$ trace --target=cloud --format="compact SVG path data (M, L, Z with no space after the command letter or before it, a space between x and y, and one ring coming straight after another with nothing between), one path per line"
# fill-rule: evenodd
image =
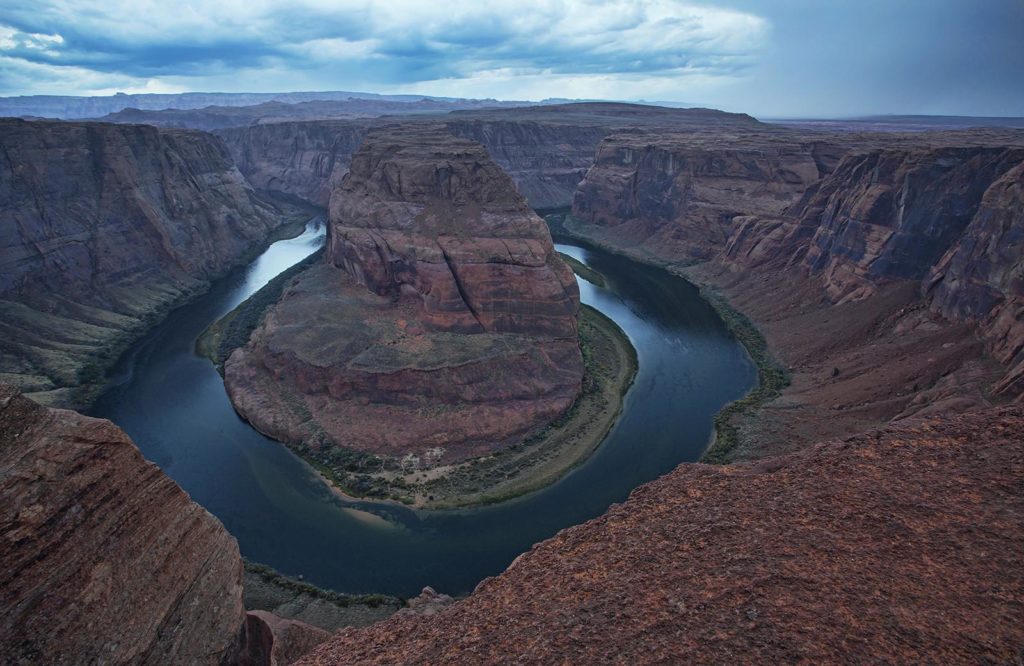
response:
M265 71L272 79L292 72L294 81L315 80L318 88L414 86L431 82L487 78L488 73L515 71L524 76L589 77L684 74L699 71L708 76L730 76L746 68L768 35L768 22L752 13L712 7L683 0L630 0L612 3L593 0L481 0L471 3L445 3L405 0L374 2L363 0L301 0L294 2L225 0L200 4L145 0L39 0L29 3L0 0L0 55L22 72L36 72L43 87L70 78L60 73L91 71L82 81L108 88L107 82L167 80L201 89L221 80L248 81ZM14 88L28 81L12 74L0 75L1 92L36 92L31 88ZM77 92L92 91L79 84Z

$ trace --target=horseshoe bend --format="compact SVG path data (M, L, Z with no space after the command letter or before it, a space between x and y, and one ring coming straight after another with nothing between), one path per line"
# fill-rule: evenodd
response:
M875 100L898 109L977 109L977 116L839 114L771 120L765 109L796 105L780 92L767 104L753 81L745 94L757 116L693 104L500 100L342 92L25 95L0 97L0 165L0 661L6 664L1019 663L1024 654L1024 122L999 71L959 86L955 67L942 80L916 79L947 106L912 105L917 88ZM480 16L433 8L364 11L422 41L415 72L463 90L434 60L438 24L464 49L479 31L502 45L487 51L503 85L590 85L605 76L631 98L651 61L675 63L683 50L724 49L708 30L740 31L728 54L760 38L791 49L744 10L639 2L626 19L564 2L530 25L531 48L509 60L521 20L488 2ZM50 35L68 11L42 13L31 33L0 18L0 50L19 63L42 49L68 54L76 38ZM358 61L356 42L305 41L369 76L393 76L407 59L369 40L373 58ZM953 54L960 46L929 22L919 41L892 51L906 65L929 38ZM977 59L1001 45L1001 26L978 14L961 28L989 31ZM568 30L565 21L610 36L615 59ZM850 98L827 100L820 77L800 102L834 110ZM330 12L290 30L339 29ZM167 38L202 58L167 15ZM856 90L904 70L874 68ZM224 17L199 7L207 35ZM554 50L544 36L572 46L575 61ZM505 37L489 32L483 15L500 17ZM797 17L767 9L781 30ZM699 60L712 73L729 54Z

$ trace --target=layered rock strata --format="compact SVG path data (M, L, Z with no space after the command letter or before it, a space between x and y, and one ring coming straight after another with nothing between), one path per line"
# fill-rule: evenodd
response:
M346 175L351 157L362 142L367 128L367 121L321 121L271 123L223 130L216 132L227 144L240 171L254 187L282 192L300 197L325 208L332 192Z
M157 129L145 126L86 123L31 122L0 119L0 307L0 377L52 402L75 403L75 387L100 378L101 371L130 338L167 307L204 287L214 278L256 250L281 221L281 213L260 200L236 168L224 143L202 132Z
M259 429L283 441L307 448L314 457L337 447L390 456L415 455L420 461L447 462L487 453L520 440L569 408L580 390L583 366L577 337L578 289L570 269L558 258L545 225L480 146L430 127L394 127L372 131L352 160L348 175L332 197L326 261L295 278L244 347L234 352L225 363L225 380L236 409Z
M577 192L571 228L593 240L646 261L665 265L719 291L756 322L793 380L790 387L764 409L734 419L744 441L733 457L748 458L801 447L822 437L841 436L924 411L960 410L990 404L990 393L1012 397L1021 395L1019 276L1019 201L1024 134L999 129L917 135L837 135L790 133L733 135L713 142L704 137L612 136L602 144L598 160Z
M1024 646L1021 600L1024 596L1024 414L1019 407L961 416L912 421L848 439L819 444L794 455L739 466L686 465L634 491L628 500L595 520L565 530L519 557L502 575L482 582L470 597L429 617L399 615L367 629L346 629L303 660L300 664L484 663L849 663L853 662L1014 663Z
M213 516L191 501L178 486L144 458L124 433L110 422L37 405L6 385L0 385L0 605L5 609L0 622L0 639L6 664L136 663L141 664L189 663L214 665L232 657L245 617L242 602L242 567L236 542Z
M442 127L453 135L481 143L496 163L507 172L534 209L569 207L575 189L593 162L596 148L604 137L618 130L641 127L675 128L693 132L767 128L749 116L706 109L673 109L631 104L593 103L467 111L403 120L407 124ZM344 175L367 126L393 124L394 118L384 120L281 122L218 131L230 147L239 167L255 186L290 193L324 205Z
M290 664L331 635L327 631L261 611L246 613L243 607L243 565L236 542L216 519L193 501L152 463L146 461L126 434L109 421L85 417L75 412L44 407L20 395L14 387L0 383L0 543L0 604L5 610L0 625L4 664L65 664L104 663L268 666Z

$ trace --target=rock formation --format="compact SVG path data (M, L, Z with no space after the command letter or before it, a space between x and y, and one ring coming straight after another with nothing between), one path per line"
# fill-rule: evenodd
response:
M373 453L447 462L484 454L522 439L568 409L581 387L582 361L577 338L578 292L574 277L554 251L547 228L479 144L461 140L434 127L410 126L374 129L354 157L348 174L331 199L326 262L296 277L243 349L236 350L225 364L225 380L236 409L262 431L285 442L310 447L313 457L338 447Z
M600 144L595 162L574 195L573 216L597 235L613 239L616 244L642 247L658 256L684 262L706 260L721 253L733 232L733 219L753 215L768 217L780 215L812 185L833 168L841 149L819 137L803 137L785 132L669 133L651 131L613 135Z
M570 228L592 239L644 261L665 265L723 293L740 311L752 317L793 379L789 388L760 411L733 420L744 441L732 457L741 459L794 450L825 437L846 436L900 417L988 405L991 390L1012 397L1021 395L1021 344L1019 201L1024 134L1015 131L986 129L922 134L834 134L782 131L684 136L654 132L609 137L602 143L597 161L577 191Z
M273 228L281 223L281 213L259 200L233 164L224 143L210 135L191 131L160 131L148 126L19 121L0 120L0 256L0 379L13 382L45 400L64 404L77 402L73 387L97 379L104 364L113 360L126 341L170 305L193 293L259 248Z
M304 664L484 663L863 663L1014 663L1024 646L1021 600L1024 596L1024 413L1019 407L963 416L909 422L756 464L719 467L688 464L634 491L629 500L588 523L565 530L519 557L502 575L482 582L470 597L429 617L399 615L367 629L346 629L300 662Z
M260 611L246 613L243 607L242 563L236 542L215 518L194 502L152 463L146 461L126 434L109 421L86 417L72 411L44 407L20 395L14 387L0 383L0 567L0 640L5 664L80 664L84 663L284 665L292 662L330 636L327 631Z
M960 239L932 269L925 282L926 291L931 295L933 306L950 319L979 322L988 337L995 357L1012 369L997 387L997 392L1009 395L1024 395L1024 159L1020 164L1006 172L987 189L973 218Z
M255 187L282 192L300 197L320 206L326 207L331 193L341 182L347 171L352 155L362 142L366 129L366 121L321 121L285 122L222 130L217 132L229 147L239 170Z
M999 147L952 147L893 149L851 153L819 187L805 207L799 223L813 233L804 262L813 271L820 274L831 299L835 302L867 296L881 283L899 280L921 280L962 236L988 188L1007 171L1024 161L1024 150Z
M216 664L232 654L244 620L241 562L236 542L216 519L196 504L152 463L146 462L126 435L110 422L37 405L6 385L0 385L0 586L0 639L6 664L150 663Z

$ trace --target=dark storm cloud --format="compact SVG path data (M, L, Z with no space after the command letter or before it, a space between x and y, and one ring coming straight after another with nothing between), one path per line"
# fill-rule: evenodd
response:
M593 0L482 0L472 3L346 0L227 0L200 4L156 2L152 0L39 0L33 4L0 0L0 93L77 92L114 88L267 89L295 88L334 89L354 87L428 91L435 94L516 97L565 96L691 100L769 115L837 115L873 112L1024 113L1024 1L1018 0L721 0L624 0L616 3Z

